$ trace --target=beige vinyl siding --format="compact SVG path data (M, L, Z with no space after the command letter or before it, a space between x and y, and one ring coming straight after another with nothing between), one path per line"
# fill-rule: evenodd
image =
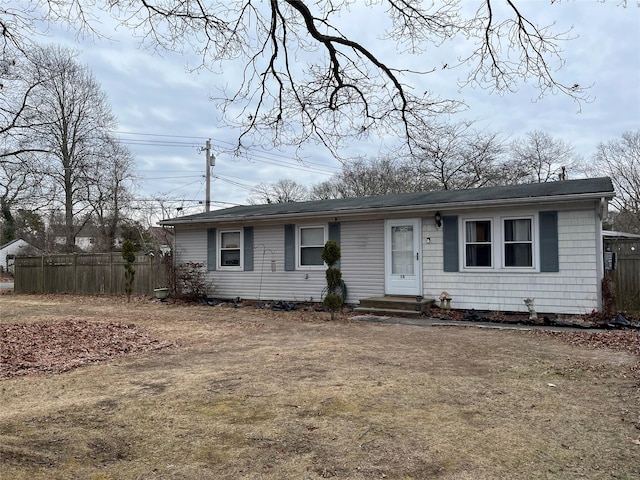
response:
M372 220L370 221L345 222L341 223L341 251L342 255L341 266L344 281L347 286L348 296L347 303L357 303L360 299L373 296L384 296L384 220Z
M316 270L284 271L284 225L254 227L254 260L253 271L226 270L222 268L207 273L207 278L215 287L210 293L213 297L224 298L233 298L294 301L319 301L321 292L325 285L324 271ZM206 230L197 230L185 232L178 230L177 239L187 253L178 254L178 261L206 261L207 251ZM272 272L272 260L275 268Z
M423 222L423 252L424 266L423 275L425 296L435 299L442 291L446 291L453 297L452 308L466 309L527 312L523 299L531 297L538 312L573 314L588 313L599 307L600 280L597 265L599 233L597 219L594 209L587 207L582 210L558 211L558 222L559 272L512 273L503 271L487 272L443 272L442 249L442 230L434 227L433 222Z
M175 250L174 254L176 263L185 263L189 262L202 263L206 266L207 256L207 231L202 229L188 229L176 228L174 232L174 240Z
M284 271L284 225L274 225L272 226L259 226L254 228L254 271L227 271L220 269L206 273L208 279L216 288L209 293L214 297L294 301L320 301L322 291L326 285L324 269ZM384 294L384 224L382 220L343 222L341 226L341 268L348 291L347 302L356 303L360 298ZM176 243L180 248L176 255L176 262L199 262L206 263L207 253L207 235L205 229L176 229ZM275 266L275 272L272 271L272 260ZM309 225L318 225L317 221ZM306 225L300 222L297 226Z

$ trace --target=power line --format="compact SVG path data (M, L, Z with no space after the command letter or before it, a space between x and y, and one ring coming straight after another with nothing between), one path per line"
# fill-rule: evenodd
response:
M198 175L193 175L177 176L157 177L144 177L145 180L163 180L167 179L188 178L201 178L205 176L201 174Z
M333 167L322 163L309 160L302 161L299 163L290 162L291 157L285 154L281 154L266 150L256 147L260 150L254 150L250 157L247 157L249 161L260 161L277 166L281 166L278 162L282 162L284 166L312 173L317 173L330 175L339 171L339 167ZM121 139L120 142L131 145L150 146L198 147L192 142L183 142L155 140ZM206 141L205 137L136 132L116 131L116 133L149 137L178 138L196 139L201 141ZM230 147L235 147L235 143L222 140L212 140L213 144L226 149ZM322 168L317 168L310 165L315 165Z
M297 164L288 163L283 161L278 162L274 160L260 159L262 158L258 156L253 156L252 161L264 163L296 170L319 174L324 175L332 175L338 172L332 172L325 170L320 170L313 167L302 167Z
M127 139L119 139L118 142L123 145L136 146L160 146L180 148L196 148L199 146L195 143L191 142L181 142L159 141L142 141Z
M144 136L164 137L177 138L188 138L202 140L206 140L206 137L191 136L181 135L159 134L153 133L131 132L125 131L114 131L114 133L119 134L135 135Z
M199 154L203 151L210 152L211 140L195 136L123 131L116 131L118 135L134 136L118 138L120 144L135 147L181 148L197 149ZM292 161L292 157L260 149L245 157L249 163L255 162L307 173L315 175L323 175L332 176L339 172L339 168L312 161ZM208 188L210 184L207 176L193 172L193 175L141 177L145 181L197 178L198 180L174 188L165 193L166 195L191 186L200 182L196 195L202 191L205 181L207 185L207 194L205 202L207 212L210 201ZM238 188L251 192L259 182L243 178L231 176L215 175L214 178ZM216 140L213 144L228 151L230 147L236 147L233 143L222 140ZM205 150L197 142L181 140L196 140L200 143L206 142ZM232 180L233 177L244 182L250 181L252 185ZM181 173L192 173L188 171L180 170ZM210 168L208 159L206 168ZM154 173L158 170L149 170ZM221 147L226 144L229 147ZM163 173L169 173L165 169ZM206 175L210 175L209 170Z
M192 176L201 175L202 175L199 170L186 170L182 169L178 170L168 170L164 168L162 168L162 172L165 173L190 173L195 174ZM159 169L150 169L152 170L144 169L137 169L138 172L152 172L156 173ZM177 178L176 176L172 176L168 178Z
M221 176L219 175L212 175L213 178L222 180L222 181L246 190L252 191L254 187L237 182Z
M177 190L190 186L194 184L199 183L199 181L195 181L184 185L179 186L173 189L166 192L164 193L167 194L168 194Z
M144 198L134 198L132 201L142 203L176 203L180 204L187 203L203 204L203 200L191 199L177 199L173 200L160 198L152 198L148 199ZM223 205L240 206L244 206L243 204L221 201L217 201L211 200L211 203L214 203Z

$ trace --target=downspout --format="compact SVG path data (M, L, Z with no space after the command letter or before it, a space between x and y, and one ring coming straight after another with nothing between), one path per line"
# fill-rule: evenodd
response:
M608 203L605 197L601 197L598 205L596 206L597 210L597 216L598 220L596 223L596 273L598 281L597 286L598 297L597 300L597 308L599 312L603 312L602 283L604 276L604 257L602 228L602 224L608 209Z

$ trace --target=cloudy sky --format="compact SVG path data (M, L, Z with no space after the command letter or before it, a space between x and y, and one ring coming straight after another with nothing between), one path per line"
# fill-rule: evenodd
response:
M113 110L119 121L119 138L134 152L136 169L141 179L137 198L152 199L159 195L185 200L185 213L198 213L205 196L205 141L209 138L216 158L212 186L213 208L244 203L255 185L288 177L305 184L321 182L340 169L340 164L326 152L313 145L303 148L304 164L293 160L292 152L268 150L252 152L251 159L236 159L226 151L234 145L236 132L224 127L212 98L222 86L233 84L238 65L226 65L225 70L188 72L198 59L187 54L155 53L141 48L126 28L115 28L105 19L110 39L77 38L71 33L55 29L46 41L71 46L79 52L79 61L88 65L108 96ZM441 71L426 78L420 88L427 88L444 97L464 100L469 108L457 118L476 120L480 126L512 140L532 130L542 130L573 145L577 153L587 159L592 156L598 143L618 138L623 132L640 129L640 8L633 2L625 9L617 1L578 0L570 1L528 0L516 2L525 16L545 24L556 22L559 32L572 27L575 40L562 44L566 63L558 77L567 84L593 85L588 93L592 101L579 107L571 99L561 95L551 95L535 102L537 94L530 84L522 83L518 92L499 96L477 88L459 90L456 80L465 74L463 70ZM378 42L375 17L362 21L361 5L356 3L342 29L352 28L354 36L375 46L375 51L392 59L396 57L394 46ZM439 66L462 46L454 42L412 60L426 69ZM372 142L343 156L373 155L386 145Z

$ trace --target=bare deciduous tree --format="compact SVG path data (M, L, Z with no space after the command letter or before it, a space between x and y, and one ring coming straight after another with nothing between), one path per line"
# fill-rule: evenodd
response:
M87 201L92 206L92 211L103 241L98 249L110 252L114 247L118 228L125 217L124 213L130 209L133 202L132 190L135 180L133 172L133 157L130 151L112 138L106 138L98 162L94 164L95 170L91 173L92 181L88 184Z
M419 143L419 147L414 150L415 154L410 161L420 178L425 190L462 189L509 183L509 179L504 177L502 166L502 156L504 152L504 145L498 134L475 130L472 122L460 122L440 125L432 128Z
M308 197L308 192L306 187L290 179L281 179L273 183L262 183L253 188L252 194L248 199L248 203L253 204L287 203L306 200Z
M617 211L613 223L614 229L635 233L640 233L640 130L624 132L620 138L599 144L594 159L594 166L598 174L610 176L616 189L616 196L611 203Z
M310 187L310 200L323 200L341 198L345 198L340 192L338 187L339 179L339 174L335 174L331 178L325 181L315 184Z
M413 192L428 189L420 183L415 171L410 165L393 159L388 156L384 156L379 158L371 159L360 158L343 164L342 170L327 181L315 185L311 188L310 196L314 199L343 198L393 194Z
M40 20L56 21L97 33L101 12L108 12L120 23L131 28L151 48L194 52L202 57L202 68L220 69L226 60L241 61L244 65L242 81L220 99L228 120L241 128L237 148L267 139L276 144L300 145L310 140L324 144L337 156L341 147L375 133L401 138L412 152L435 116L456 111L461 105L459 99L443 99L418 86L418 80L436 72L435 67L420 71L385 59L383 52L358 40L357 34L349 33L348 15L378 14L386 16L388 28L384 38L403 54L422 54L450 39L460 39L471 47L468 54L450 59L445 68L459 67L462 82L501 92L515 90L523 77L535 84L541 95L560 92L580 102L587 98L581 80L564 83L556 76L555 67L562 67L561 44L572 39L571 31L558 31L555 25L536 24L517 1L477 0L475 9L460 0L440 2L374 0L363 5L344 0L317 2L290 0L259 2L250 1L182 0L145 1L107 0L86 3L79 0L45 0L36 6L18 1L18 9L0 8L4 45L19 45L36 31Z
M71 51L60 47L42 47L30 52L31 68L30 77L41 81L31 94L38 103L38 109L34 113L36 120L29 128L32 142L46 153L46 164L41 173L43 182L48 181L52 194L63 205L65 221L66 248L70 251L74 250L76 234L93 214L92 201L96 201L98 183L102 189L115 177L106 173L117 155L122 158L123 147L115 147L111 132L116 127L116 120L110 110L106 96L95 79L86 67L77 63ZM119 178L126 178L127 172L122 171ZM129 163L120 167L130 169Z
M47 203L46 196L43 195L42 180L38 174L42 150L33 143L31 137L32 128L37 125L37 115L38 105L33 93L41 84L43 80L31 78L25 71L29 63L18 51L7 48L4 57L0 58L0 222L4 223L2 243L13 240L15 228L14 217L17 210L22 206L30 209Z
M15 239L15 221L14 217L15 211L19 205L25 204L29 200L33 200L40 184L38 180L31 169L25 168L25 165L20 162L14 161L0 160L0 221L3 225L2 236L0 239L0 245Z
M579 167L580 161L575 154L571 145L544 132L536 131L528 132L524 138L514 140L510 146L511 156L509 164L511 173L512 183L539 183L566 179L569 172L575 172Z

